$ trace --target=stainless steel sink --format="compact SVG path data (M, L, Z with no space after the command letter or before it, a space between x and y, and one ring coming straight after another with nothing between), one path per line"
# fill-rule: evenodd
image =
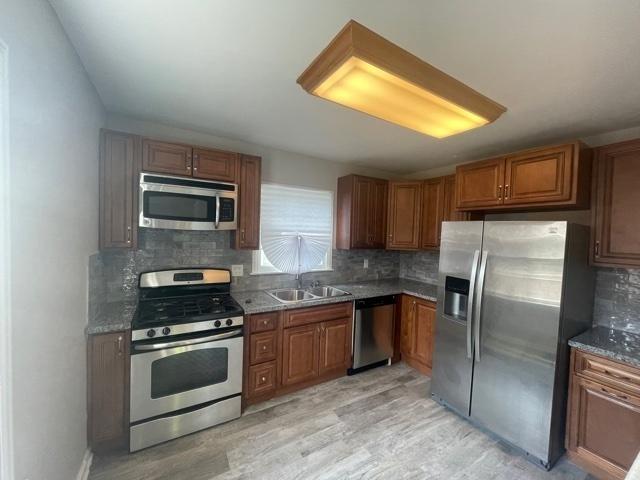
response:
M266 293L282 303L294 303L325 298L350 295L349 293L331 286L321 286L304 289L300 289L290 288L282 289L266 290Z
M294 289L279 289L267 291L268 294L279 301L283 303L289 303L298 302L306 300L310 300L319 298L304 290Z
M349 293L337 288L330 286L319 286L317 287L312 287L307 289L308 292L319 297L335 297L340 296L349 295Z

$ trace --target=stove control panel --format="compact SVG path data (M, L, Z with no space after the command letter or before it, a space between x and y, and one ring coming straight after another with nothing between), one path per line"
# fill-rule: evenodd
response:
M185 334L234 326L238 327L243 325L245 319L241 316L212 321L204 321L185 324L175 324L170 326L152 328L148 329L132 330L132 342L153 338L157 336L171 336Z

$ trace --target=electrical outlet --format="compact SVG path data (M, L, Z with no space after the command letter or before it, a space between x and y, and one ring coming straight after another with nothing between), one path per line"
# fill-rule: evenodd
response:
M243 275L243 265L241 264L239 265L232 265L231 268L231 273L233 277L242 277Z
M369 265L369 260L365 258L363 263L363 267L364 269L368 269Z

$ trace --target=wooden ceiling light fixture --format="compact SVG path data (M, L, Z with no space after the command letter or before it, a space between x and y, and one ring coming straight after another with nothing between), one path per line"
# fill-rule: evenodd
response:
M433 137L442 138L485 125L494 121L505 112L506 108L356 22L351 19L330 43L298 78L297 83L309 93Z

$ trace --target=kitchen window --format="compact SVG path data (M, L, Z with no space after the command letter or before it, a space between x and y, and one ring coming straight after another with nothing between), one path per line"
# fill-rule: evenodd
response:
M333 191L273 184L263 184L261 191L261 207L260 250L254 252L252 274L287 273L295 274L299 272L332 270L333 214Z

